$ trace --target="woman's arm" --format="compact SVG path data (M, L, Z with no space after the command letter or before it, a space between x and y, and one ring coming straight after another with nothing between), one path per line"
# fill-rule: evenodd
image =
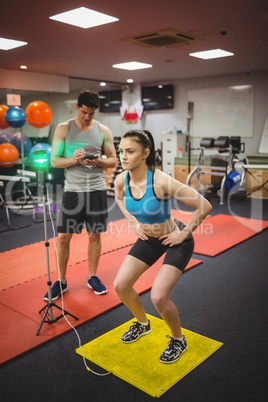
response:
M171 246L182 242L198 227L208 214L211 211L212 207L208 200L206 199L199 193L194 189L188 186L169 176L164 174L164 176L159 174L158 182L158 186L161 186L165 194L172 196L186 205L194 209L195 210L193 215L189 222L182 231L176 230L168 235L164 235L159 239L166 239L162 244L168 244Z

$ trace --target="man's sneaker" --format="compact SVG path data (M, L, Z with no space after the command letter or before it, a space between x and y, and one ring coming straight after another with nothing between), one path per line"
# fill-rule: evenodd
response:
M139 336L145 335L151 332L150 322L148 319L148 324L146 325L140 323L136 321L133 321L133 324L127 332L122 336L121 341L125 343L131 343L139 339L141 337Z
M187 349L188 348L185 336L183 336L183 340L181 341L173 338L168 335L167 334L167 338L170 338L170 341L167 347L163 352L160 357L160 361L163 363L172 363L177 361L182 353L184 353Z
M91 278L88 278L88 284L87 284L89 288L94 290L94 293L100 295L108 293L106 288L100 279L96 276L92 276Z
M52 301L56 300L60 295L64 293L68 290L66 278L64 283L63 284L62 282L60 287L60 282L58 281L55 282L51 289L52 299ZM47 292L44 297L44 300L49 300L48 292Z

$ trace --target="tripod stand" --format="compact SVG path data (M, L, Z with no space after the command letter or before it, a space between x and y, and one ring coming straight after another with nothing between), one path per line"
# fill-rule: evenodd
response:
M45 312L36 335L38 335L44 322L51 324L57 321L61 318L68 314L77 320L79 319L67 311L58 306L52 301L52 297L51 288L52 283L50 279L49 253L48 250L49 244L47 234L47 224L46 203L46 199L47 193L45 181L45 172L45 170L38 171L38 183L40 183L41 189L43 206L44 226L45 243L46 251L47 273L48 297L48 301L46 306L42 308L39 313ZM53 319L53 307L54 307L62 311L61 315ZM49 318L46 320L47 316Z

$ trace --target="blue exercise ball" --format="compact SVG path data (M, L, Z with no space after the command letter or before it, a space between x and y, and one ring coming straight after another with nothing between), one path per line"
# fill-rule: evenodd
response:
M0 144L5 143L10 143L10 138L11 136L9 134L3 133L1 134L0 135Z
M6 111L5 116L5 120L9 126L16 128L21 127L25 124L26 120L26 115L22 108L16 107L11 107Z
M47 152L49 162L50 162L51 154L51 145L50 145L47 143L39 143L35 145L31 148L31 149L29 153L29 157L32 162L33 162L34 158L34 151L39 150L46 150Z
M21 157L22 151L21 142L21 138L22 136L23 146L24 156L27 156L32 148L32 141L25 135L21 135L21 133L15 133L10 136L10 143L14 145L18 150Z

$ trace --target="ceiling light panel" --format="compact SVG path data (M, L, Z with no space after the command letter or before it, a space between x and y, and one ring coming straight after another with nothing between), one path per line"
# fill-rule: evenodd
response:
M153 66L150 64L133 61L132 62L128 62L116 64L115 64L111 67L116 68L128 70L136 70L148 68L150 68Z
M3 50L9 50L29 44L27 42L15 40L4 38L1 37L0 40L0 49Z
M206 60L210 59L226 57L235 55L233 53L220 49L214 49L205 51L191 53L188 55L199 58Z
M58 21L64 23L72 25L86 29L97 26L118 21L119 19L99 12L83 7L81 7L49 17L50 19Z

